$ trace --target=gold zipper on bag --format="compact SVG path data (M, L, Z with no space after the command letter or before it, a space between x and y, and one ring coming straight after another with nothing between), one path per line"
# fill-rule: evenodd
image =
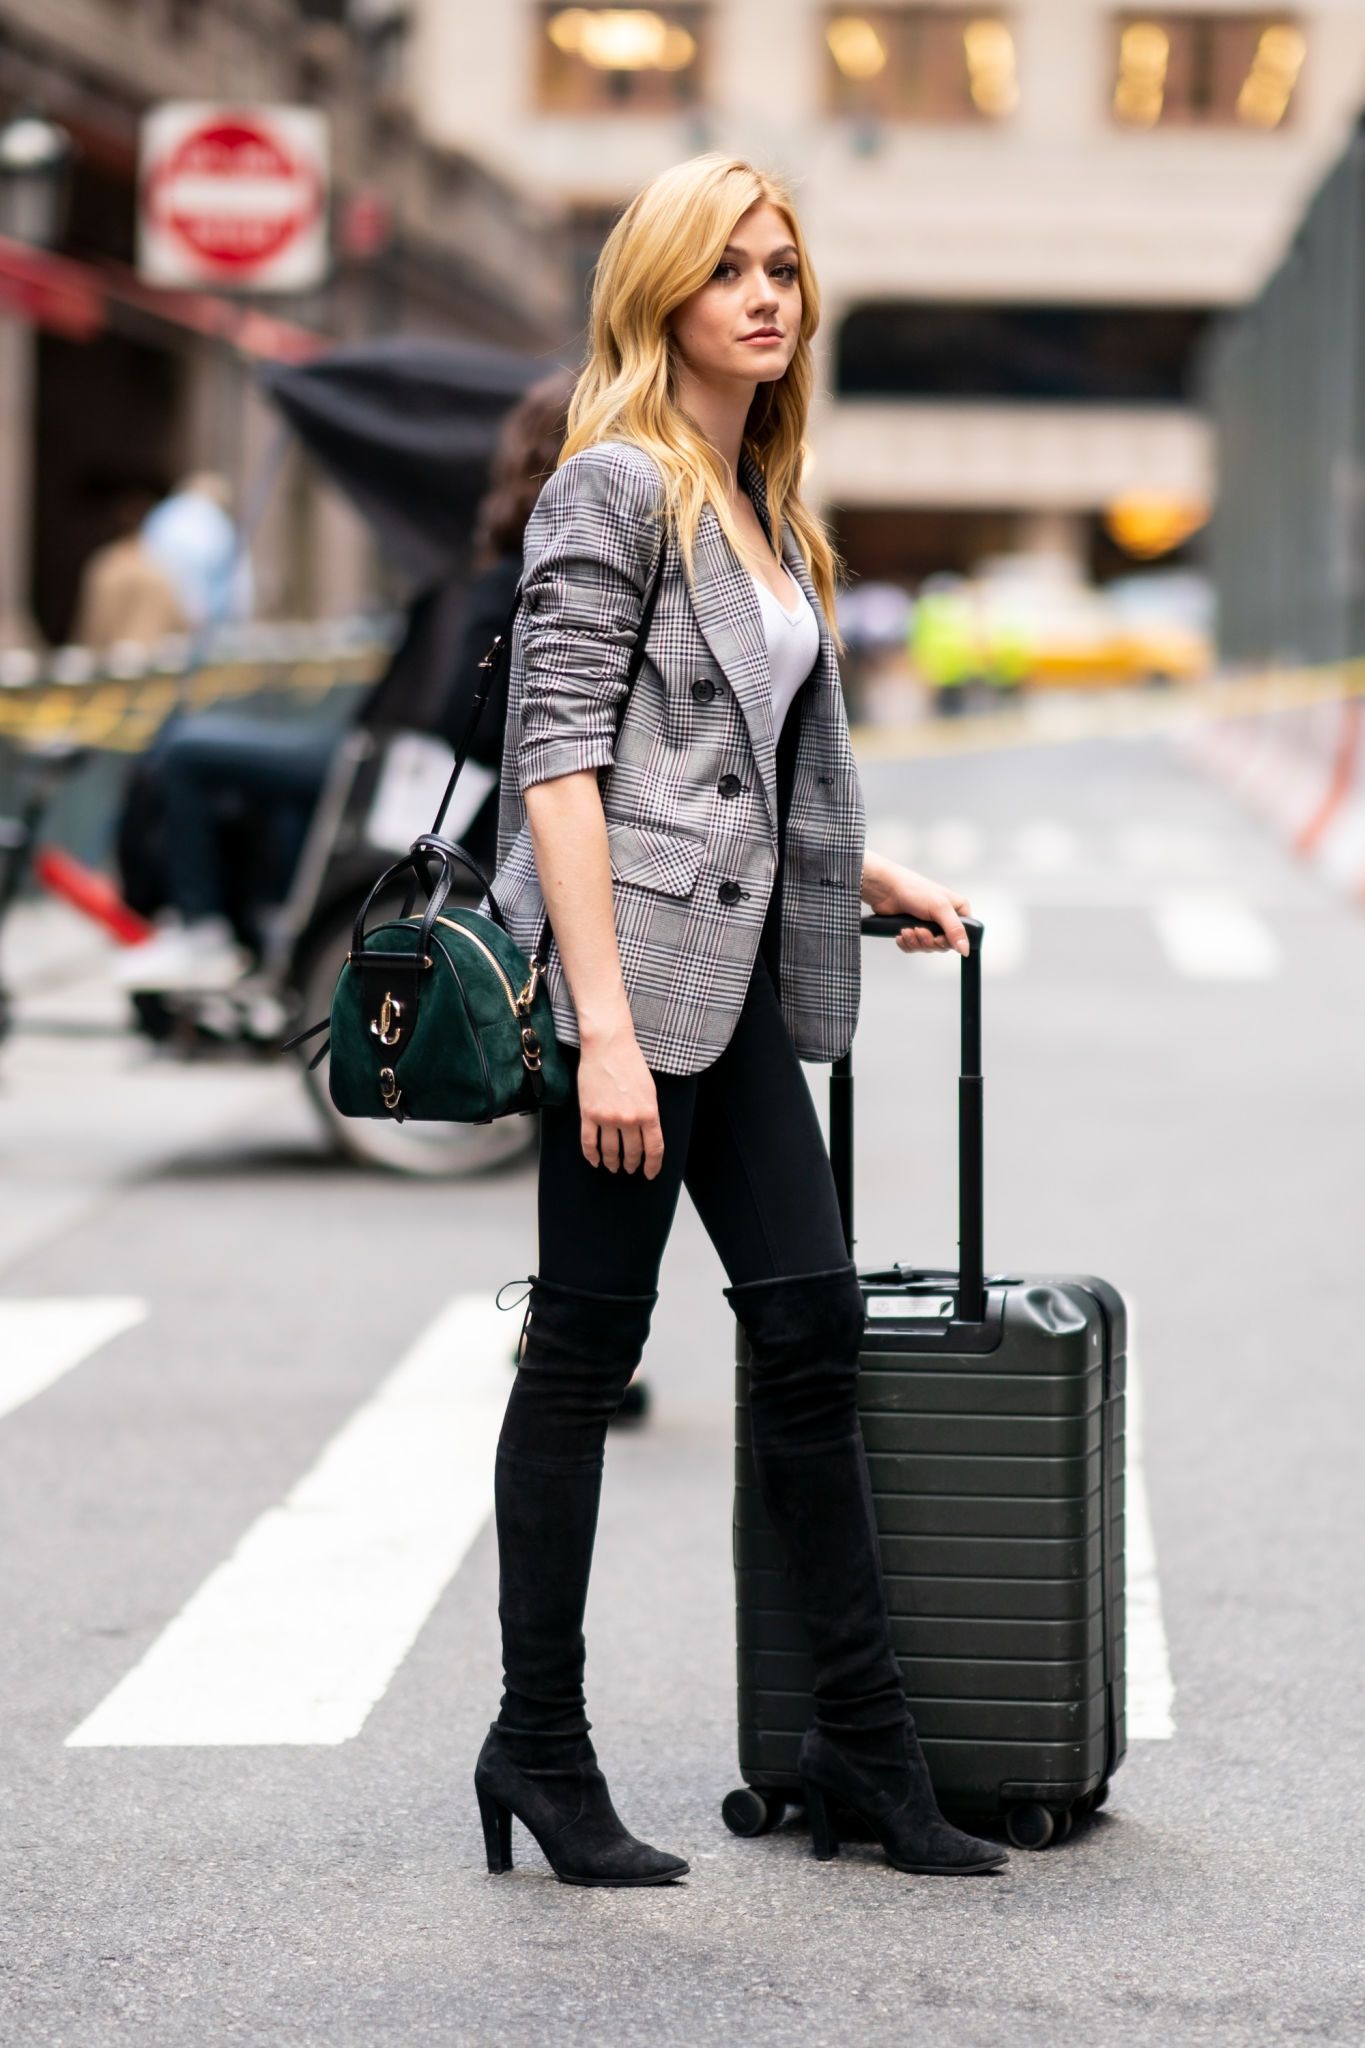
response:
M491 949L464 926L453 919L437 915L436 922L456 932L479 950L491 964L505 992L514 1017L518 1021L521 1056L528 1071L537 1073L541 1070L542 1048L537 1034L530 1023L531 1008L539 972L538 966L534 964L527 984L518 998L504 968ZM404 921L421 924L421 917L411 917Z
M521 1013L516 994L503 966L489 947L460 923L444 916L438 916L435 922L455 931L482 952L493 967L503 987L514 1016L520 1017ZM405 921L421 924L421 917L412 917Z

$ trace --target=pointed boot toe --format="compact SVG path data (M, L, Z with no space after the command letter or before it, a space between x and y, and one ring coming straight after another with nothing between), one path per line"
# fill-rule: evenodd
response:
M1000 1845L964 1832L943 1820L915 1833L910 1854L923 1860L910 1861L900 1853L888 1852L888 1859L896 1868L916 1874L977 1874L1001 1868L1010 1861L1009 1855ZM892 1814L890 1831L902 1840L907 1833L902 1816Z
M615 1810L607 1783L589 1747L577 1766L579 1800L577 1813L541 1845L562 1881L628 1886L662 1883L687 1873L690 1866L683 1859L638 1839L624 1826Z

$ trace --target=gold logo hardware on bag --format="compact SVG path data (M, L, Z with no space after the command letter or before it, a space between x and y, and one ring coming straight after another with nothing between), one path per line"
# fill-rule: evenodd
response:
M372 1020L369 1027L372 1034L376 1036L383 1045L390 1046L397 1044L401 1036L401 1026L398 1021L401 1017L404 1005L393 998L391 992L385 991L378 1019Z

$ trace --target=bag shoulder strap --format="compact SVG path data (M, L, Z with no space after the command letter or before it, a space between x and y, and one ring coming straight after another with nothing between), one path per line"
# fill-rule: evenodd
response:
M521 604L523 579L519 577L513 600L504 623L478 663L480 678L465 727L457 746L454 764L431 830L432 836L439 836L479 721L499 674L503 661L509 659L516 616ZM661 585L667 550L667 541L665 536L645 601L626 680L626 697L638 677Z
M431 829L432 836L440 835L477 726L497 679L504 651L510 649L515 618L521 602L522 581L519 577L513 600L505 621L477 665L480 677L465 726L456 748L453 768Z

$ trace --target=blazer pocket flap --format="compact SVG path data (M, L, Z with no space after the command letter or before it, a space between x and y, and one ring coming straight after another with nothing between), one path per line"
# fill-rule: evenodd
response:
M687 834L620 821L606 821L611 867L615 879L674 895L687 896L695 886L705 853L704 841Z

